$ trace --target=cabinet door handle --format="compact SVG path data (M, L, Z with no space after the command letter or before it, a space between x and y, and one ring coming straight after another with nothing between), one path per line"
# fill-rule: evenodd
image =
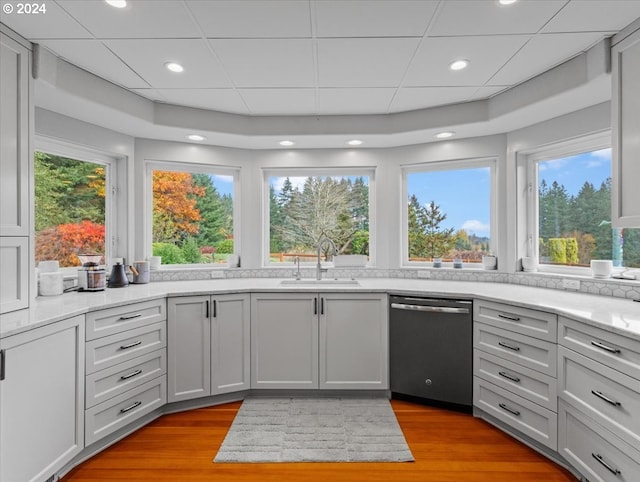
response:
M592 453L592 457L595 459L609 471L613 474L616 475L620 475L621 471L615 468L605 461L601 455L600 454Z
M314 315L317 315L318 313L318 304L317 299L318 298L314 297Z
M142 316L142 314L138 313L138 314L126 316L121 316L118 321L124 321L133 319L138 318Z
M0 381L4 380L5 378L5 373L6 359L5 350L3 349L1 350L0 351Z
M619 407L621 406L621 402L616 401L608 397L601 392L599 391L592 390L591 393L599 398L612 405Z
M320 298L321 303L320 314L323 315L324 315L324 298L322 298L324 297Z
M520 411L513 409L509 407L505 404L500 402L499 407L502 409L516 416L520 416Z
M512 381L516 383L518 383L520 382L520 378L517 377L509 374L503 371L502 371L498 373L499 375Z
M611 353L618 354L622 353L620 349L610 347L600 342L596 341L591 341L591 344L596 347Z
M499 344L498 345L513 351L520 351L520 348L516 346L511 345L501 341L497 343Z
M498 314L498 317L504 319L512 321L520 321L520 317L508 315L502 314Z
M142 341L138 341L125 345L121 345L120 348L122 350L126 350L142 344Z
M217 301L215 300L213 300L213 318L216 318L217 316Z
M142 370L139 369L126 375L121 376L120 379L121 380L126 380L134 377L142 373Z
M134 409L139 406L143 404L142 403L141 401L136 401L131 405L127 407L120 409L120 413L123 414Z
M208 319L209 319L210 315L209 306L209 302L207 299L206 304L206 311L205 318Z

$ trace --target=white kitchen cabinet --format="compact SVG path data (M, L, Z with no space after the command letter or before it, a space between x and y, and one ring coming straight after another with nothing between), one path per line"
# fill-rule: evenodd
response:
M172 402L250 389L250 302L248 293L228 295L180 297L168 298L168 328L169 332L168 369L168 401Z
M317 294L303 293L283 293L271 294L257 293L251 295L251 388L295 389L300 388L318 388L318 322L319 302Z
M289 293L285 294L252 294L252 388L369 389L388 389L388 308L385 294L311 293Z
M375 294L321 293L319 296L320 302L319 337L319 387L329 389L385 389L389 388L388 373L388 304L386 294Z
M0 384L0 461L0 481L46 481L83 449L84 445L84 316L78 316L31 331L2 339L2 374Z
M640 192L637 188L640 175L640 87L638 80L640 76L640 28L630 35L614 44L611 51L613 84L612 89L612 219L615 227L640 227Z
M0 271L0 313L5 313L29 307L29 237L7 236L2 236L0 239Z

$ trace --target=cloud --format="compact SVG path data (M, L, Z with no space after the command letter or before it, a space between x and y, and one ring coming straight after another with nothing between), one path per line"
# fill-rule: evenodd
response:
M468 232L476 234L484 234L488 235L490 232L490 225L481 221L473 219L474 220L467 220L462 224L461 228Z
M218 181L222 183L233 183L235 178L231 175L214 175L213 177L215 181Z
M281 177L271 177L270 182L276 192L281 192L286 176ZM307 177L289 177L289 181L290 181L294 189L302 190Z

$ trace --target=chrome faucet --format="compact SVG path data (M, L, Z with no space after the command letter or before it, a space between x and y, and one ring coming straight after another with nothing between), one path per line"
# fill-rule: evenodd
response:
M294 274L296 280L301 280L300 261L300 257L298 256L296 256L293 262L297 264L297 270Z
M322 273L327 271L327 268L322 268L321 261L321 252L323 244L328 244L332 255L337 255L337 249L335 244L332 240L325 236L322 236L318 242L317 247L317 256L316 277L317 281L322 279Z

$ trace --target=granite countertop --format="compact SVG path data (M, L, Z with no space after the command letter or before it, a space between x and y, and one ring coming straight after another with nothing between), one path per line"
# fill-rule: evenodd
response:
M640 340L640 303L627 299L500 283L428 280L416 280L393 278L360 279L358 285L335 284L321 285L306 284L296 285L281 285L282 279L270 278L243 278L190 281L159 282L89 293L72 292L52 297L37 297L30 309L4 314L0 318L0 338L25 332L41 326L74 316L102 309L170 296L180 296L245 292L382 292L393 294L471 298L505 302L511 304L555 313Z

